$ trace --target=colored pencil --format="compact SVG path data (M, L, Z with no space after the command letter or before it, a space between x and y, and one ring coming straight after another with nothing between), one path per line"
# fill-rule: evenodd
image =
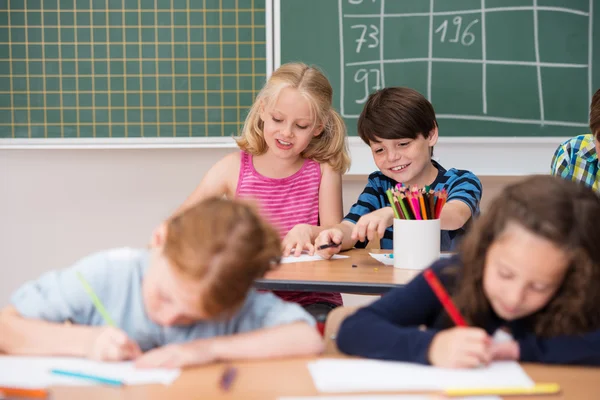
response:
M452 320L457 326L464 327L468 326L464 318L456 307L452 300L435 274L431 269L427 269L423 274L424 277L432 289L434 293L438 298L446 311Z
M80 272L76 272L77 276L83 286L84 289L90 298L95 307L100 314L103 318L106 323L110 326L116 327L115 323L112 319L101 301L94 291L90 284L88 283Z
M124 382L116 379L90 374L74 371L65 370L61 369L52 369L50 372L53 374L58 375L90 381L107 385L112 386L123 386Z

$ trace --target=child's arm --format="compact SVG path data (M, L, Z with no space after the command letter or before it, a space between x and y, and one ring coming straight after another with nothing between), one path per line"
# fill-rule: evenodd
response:
M391 360L415 362L425 364L439 360L451 365L451 360L464 356L458 352L442 357L430 354L434 341L441 343L457 343L449 337L454 335L452 330L442 331L434 329L420 329L421 325L429 326L444 312L439 301L421 274L405 286L390 291L379 300L369 306L358 311L343 322L337 336L337 345L342 352L363 357ZM455 259L439 261L431 267L440 278L444 277L444 269L458 261ZM466 331L463 336L475 335L479 338L486 336L484 330L477 328L455 328Z
M39 320L23 318L14 307L10 306L3 309L0 313L0 351L10 354L35 355L45 356L49 355L82 357L86 356L94 337L94 328L81 325L71 326Z
M214 339L213 350L218 360L272 358L320 354L325 349L322 339L316 328L304 322L295 322L289 324L267 328L255 331Z
M328 229L323 230L317 237L315 240L315 251L323 258L328 259L341 251L353 248L357 241L356 239L352 239L352 234L355 226L356 225L348 221L342 221L342 222ZM341 244L340 246L327 248L319 251L319 247L331 243Z
M210 362L251 359L268 359L293 356L316 355L322 352L324 347L321 337L315 328L304 322L296 322L289 324L267 328L255 331L220 337L195 340L187 343L170 345L153 350L145 354L136 361L136 366L144 368L178 368L186 366L205 364Z
M200 201L209 197L225 195L230 198L234 197L239 173L241 158L239 152L235 152L224 157L211 167L204 176L200 183L182 204L178 208L174 213L174 215L184 210L190 206Z
M445 204L440 215L440 225L442 230L456 230L462 228L467 221L472 217L472 209L465 203L459 200L453 200Z
M41 320L23 318L14 307L10 306L0 311L0 351L9 354L28 355L86 357L98 360L109 361L116 361L136 358L141 352L137 344L129 339L125 333L116 328L108 327L93 327L82 325L70 325L48 322Z
M315 241L315 247L318 254L327 259L333 255L341 251L353 248L358 241L365 241L383 237L387 228L393 224L394 213L391 207L383 207L360 217L355 224L347 220L329 229L322 231ZM341 246L328 248L323 250L318 250L319 246L333 242L334 243L341 243Z
M600 330L597 330L583 335L561 336L546 338L540 338L531 333L518 339L518 360L525 362L533 362L553 364L567 364L590 365L600 366Z
M354 314L344 320L337 335L337 347L344 353L363 357L390 360L418 362L424 364L428 364L428 350L437 330L420 330L418 326L425 325L434 319L437 314L441 312L441 305L431 290L423 277L419 275L405 286L394 289L389 292L379 300L366 307L359 310Z
M564 178L568 178L570 176L571 160L569 152L567 151L564 143L562 143L556 150L552 157L551 166L551 174L557 176Z
M47 272L36 280L25 283L10 298L11 306L3 310L1 317L2 332L0 336L6 336L2 341L2 350L14 354L69 355L86 356L96 359L116 360L139 354L139 347L121 330L111 327L90 327L98 313L77 275L82 275L108 308L113 304L111 294L122 293L129 286L124 286L131 278L129 274L134 270L126 267L130 257L137 258L139 253L125 249L118 249L114 251L98 253L85 257L69 268ZM63 322L71 320L75 325L67 326ZM118 326L120 321L115 319Z
M353 248L359 240L363 241L367 239L371 240L376 232L381 239L384 234L387 227L393 223L393 212L392 208L381 203L379 193L383 193L384 189L381 180L382 175L379 171L370 175L367 184L357 200L341 223L334 226L329 230L323 231L315 241L316 247L332 242L337 243L341 243L341 247L331 248L318 252L322 257L329 258L334 254L340 251Z
M448 196L447 201L442 210L440 217L441 230L456 230L462 228L467 221L474 215L477 215L482 194L482 186L477 176L467 171L461 171L461 174L455 179L448 183L447 190Z
M341 173L334 171L328 163L326 163L321 165L322 171L322 176L319 191L319 214L320 226L325 228L340 223L343 217L342 183L342 177Z
M138 365L146 367L177 367L200 364L219 360L265 358L318 354L323 350L322 338L314 326L316 321L298 304L285 302L271 293L258 293L252 289L245 303L234 319L228 323L230 331L222 332L223 336L193 340L193 330L189 337L190 341L186 344L173 344L148 352L138 360Z

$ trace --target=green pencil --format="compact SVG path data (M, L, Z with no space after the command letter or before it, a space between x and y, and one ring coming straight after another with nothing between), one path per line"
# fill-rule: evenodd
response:
M116 327L115 323L110 316L99 298L98 297L89 283L85 279L79 271L76 273L78 278L82 284L84 289L89 296L98 312L100 313L104 320L109 326Z

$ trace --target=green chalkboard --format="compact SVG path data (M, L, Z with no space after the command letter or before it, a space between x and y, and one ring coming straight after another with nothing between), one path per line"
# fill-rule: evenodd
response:
M0 139L167 137L187 137L226 136L237 134L255 95L264 83L266 74L265 0L0 0Z
M600 1L591 0L281 0L281 63L299 60L320 66L331 80L335 93L335 105L345 118L351 135L356 135L356 121L367 95L378 87L401 86L412 87L428 97L436 109L441 134L445 136L568 136L587 132L589 101L600 82Z

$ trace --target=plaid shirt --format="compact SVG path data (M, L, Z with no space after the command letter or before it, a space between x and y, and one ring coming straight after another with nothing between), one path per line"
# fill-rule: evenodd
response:
M575 137L568 140L560 145L555 152L552 160L551 171L552 175L554 175L577 182L580 182L590 187L595 191L600 193L600 172L598 162L598 154L596 150L594 137L591 133Z

